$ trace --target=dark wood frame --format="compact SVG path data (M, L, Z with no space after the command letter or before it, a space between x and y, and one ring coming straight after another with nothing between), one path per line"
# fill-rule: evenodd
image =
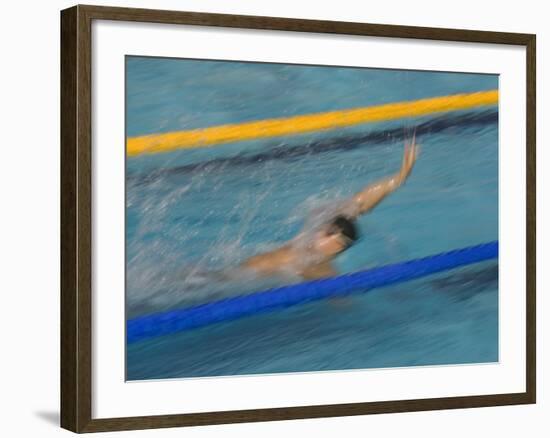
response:
M535 215L536 163L535 142L536 79L535 75L536 35L524 34L357 23L155 10L86 6L80 5L61 11L61 426L76 433L183 426L341 416L536 403L536 370ZM527 112L527 250L526 392L505 394L313 406L119 418L92 419L92 369L91 248L92 244L91 189L92 166L91 145L91 20L113 20L307 32L502 44L526 46L527 56L527 88L526 92Z

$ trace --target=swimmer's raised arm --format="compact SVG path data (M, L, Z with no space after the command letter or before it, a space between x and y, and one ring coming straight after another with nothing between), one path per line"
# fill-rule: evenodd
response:
M355 205L353 217L356 217L367 212L373 208L388 195L401 186L407 179L411 172L417 157L417 147L414 136L411 144L405 143L405 147L401 169L397 173L373 183L363 189L352 197L352 201Z

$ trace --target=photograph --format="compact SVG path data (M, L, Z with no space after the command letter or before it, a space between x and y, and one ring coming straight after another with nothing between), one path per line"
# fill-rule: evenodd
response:
M388 69L369 67L294 64L139 56L125 56L126 157L125 162L125 256L126 381L290 373L331 372L400 367L443 366L499 362L499 147L498 74Z

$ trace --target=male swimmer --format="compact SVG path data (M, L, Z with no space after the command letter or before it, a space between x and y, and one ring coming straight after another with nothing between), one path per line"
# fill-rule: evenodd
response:
M351 246L359 237L355 221L359 216L371 210L388 195L394 191L406 181L411 172L417 157L417 146L413 135L412 144L405 144L402 166L398 172L368 186L350 198L330 209L330 217L312 230L304 230L287 243L273 250L253 256L241 263L240 267L252 271L255 275L268 276L282 274L290 274L297 275L305 279L312 279L338 275L331 263L336 256Z

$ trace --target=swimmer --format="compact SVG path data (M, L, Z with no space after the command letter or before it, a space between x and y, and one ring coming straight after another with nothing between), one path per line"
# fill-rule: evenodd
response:
M373 183L343 202L328 209L329 217L316 227L307 229L285 244L273 250L253 256L241 263L240 267L251 271L260 276L268 276L280 274L287 274L296 275L305 279L314 279L338 275L331 262L335 257L353 245L358 240L359 235L355 222L359 216L371 210L387 196L401 186L409 177L417 157L417 148L414 135L411 144L405 143L403 159L401 168L397 173Z

